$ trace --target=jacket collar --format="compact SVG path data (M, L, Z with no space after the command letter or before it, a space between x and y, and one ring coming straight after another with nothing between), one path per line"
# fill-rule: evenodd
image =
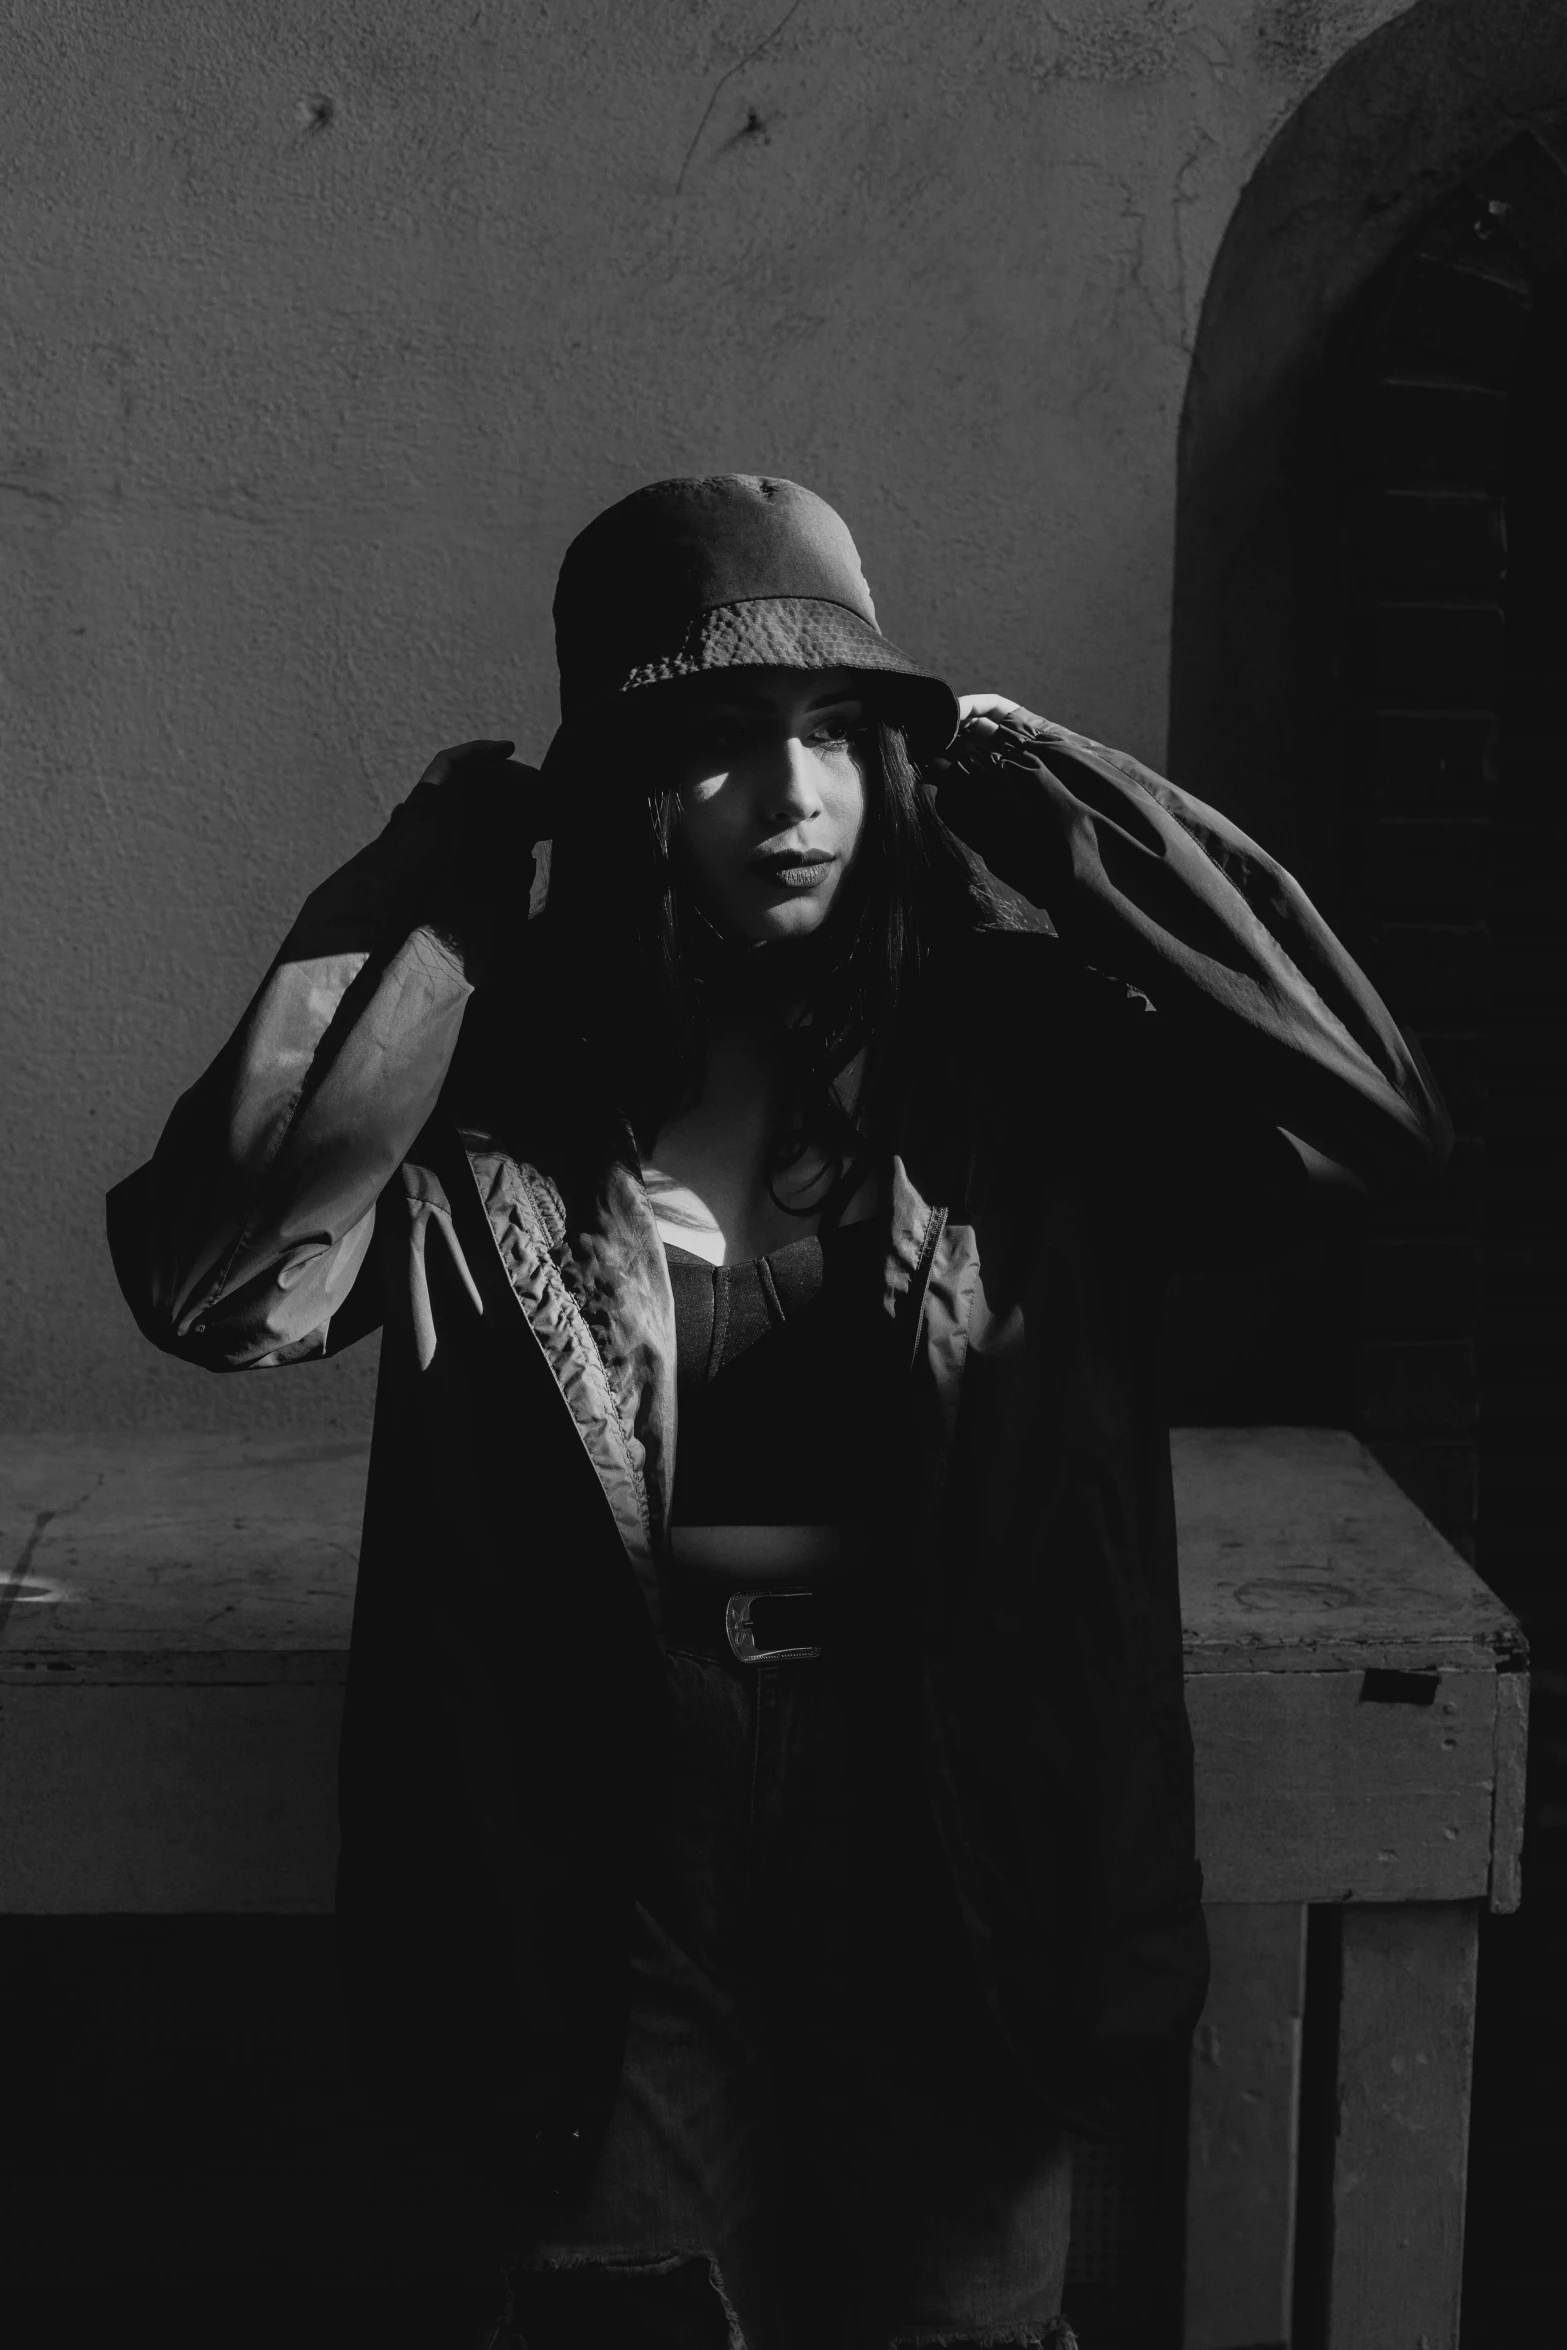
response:
M668 1529L677 1433L675 1319L668 1263L629 1132L621 1129L593 1169L552 1172L519 1159L484 1131L464 1127L458 1134L505 1277L547 1362L596 1473L654 1622L660 1619L656 1562ZM928 1300L939 1291L938 1342L929 1349L940 1385L952 1387L961 1375L961 1332L953 1320L962 1303L962 1285L933 1279L953 1252L945 1208L926 1201L897 1155L891 1166L883 1295L898 1358L907 1369L918 1351Z
M901 1334L900 1351L905 1362L911 1359L917 1341L931 1268L946 1224L947 1209L927 1203L914 1184L900 1155L893 1155L890 1186L890 1223L884 1273L884 1301L888 1314Z
M563 1179L515 1157L488 1133L465 1127L458 1134L507 1282L554 1377L597 1476L654 1622L659 1616L655 1560L665 1538L673 1473L675 1418L675 1325L667 1261L635 1162L619 1150L607 1155L589 1178Z

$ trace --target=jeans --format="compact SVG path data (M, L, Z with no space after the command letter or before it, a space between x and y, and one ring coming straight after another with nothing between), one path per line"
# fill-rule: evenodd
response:
M667 1850L636 1922L631 2026L619 2101L585 2201L527 2215L525 2252L512 2274L518 2336L536 2350L635 2340L641 2350L886 2350L891 2343L1069 2341L1057 2320L1070 2224L1071 2152L1060 2122L1009 2102L1005 2070L969 1966L958 1914L923 1806L911 1711L868 1655L756 1666L669 1652L676 1748Z

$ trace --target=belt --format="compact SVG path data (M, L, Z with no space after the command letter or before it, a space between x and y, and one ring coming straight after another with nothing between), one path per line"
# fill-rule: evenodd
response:
M673 1573L663 1577L663 1636L667 1645L731 1659L746 1666L818 1659L863 1611L863 1597L845 1589L821 1590L812 1588L731 1590L714 1578Z

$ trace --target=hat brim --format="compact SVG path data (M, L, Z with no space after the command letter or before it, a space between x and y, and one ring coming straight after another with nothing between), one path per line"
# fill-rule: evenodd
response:
M946 683L918 666L865 619L844 605L817 598L758 598L710 608L687 626L676 645L625 670L602 672L589 687L578 682L544 765L559 764L624 695L729 669L766 667L812 671L847 670L887 681L886 706L908 733L911 754L918 762L933 759L949 746L960 722L957 698Z

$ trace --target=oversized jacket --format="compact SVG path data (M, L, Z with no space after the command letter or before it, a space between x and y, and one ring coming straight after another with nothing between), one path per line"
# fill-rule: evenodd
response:
M174 1110L152 1159L109 1196L110 1243L125 1296L157 1346L215 1371L302 1363L384 1325L342 1753L341 1926L353 2019L382 2081L476 2111L567 2179L586 2160L613 2096L623 2043L631 1908L657 1845L662 1692L657 1571L678 1453L673 1295L631 1134L563 1008L530 1001L526 972L488 1027L461 952L420 907L431 811L417 793L376 842L311 896L229 1045ZM1439 1166L1450 1134L1420 1058L1288 874L1218 814L1124 756L1020 712L958 738L971 804L1011 810L1012 849L975 842L1050 920L974 936L927 990L920 1047L884 1178L885 1362L901 1398L877 1562L883 1669L907 1676L940 1847L1006 2059L1028 2093L1084 2113L1114 2052L1190 2029L1205 1980L1167 1434L1159 1402L1160 1314L1172 1233L1299 1163L1278 1130L1379 1187ZM526 889L529 827L493 843L497 867Z

